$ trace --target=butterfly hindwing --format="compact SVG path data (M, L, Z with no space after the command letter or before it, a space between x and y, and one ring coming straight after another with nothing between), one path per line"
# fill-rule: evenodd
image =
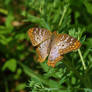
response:
M51 39L49 39L45 41L40 44L36 50L38 55L38 61L41 62L45 61L45 60L48 55L50 49L49 48L50 43Z
M53 40L51 44L51 48L48 60L48 65L52 66L52 67L55 66L56 62L60 61L63 57L62 55L65 55L63 54L73 51L71 50L76 50L77 49L81 46L80 42L76 39L66 34L60 34L56 35L53 39ZM52 62L53 66L51 65Z
M50 31L43 28L31 28L30 30L29 28L28 34L33 46L37 46L38 45L44 41L50 38L52 33Z
M51 37L52 43L51 41L50 48L51 48L49 53L48 62L47 61L48 66L56 67L55 66L56 62L61 61L59 60L63 59L63 56L60 55L58 47L55 43L55 38L59 35L55 32L57 31L53 32L52 39Z

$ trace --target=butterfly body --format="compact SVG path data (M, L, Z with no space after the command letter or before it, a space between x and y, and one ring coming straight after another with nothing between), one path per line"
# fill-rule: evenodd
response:
M77 39L70 36L66 34L58 34L56 31L52 33L48 30L41 28L31 28L30 30L29 28L28 34L33 46L37 46L37 49L36 50L38 54L38 61L41 62L45 61L45 60L48 55L48 60L47 64L50 66L54 67L56 63L62 59L63 59L63 55L67 53L73 51L71 50L75 50L78 49L81 45L79 41Z

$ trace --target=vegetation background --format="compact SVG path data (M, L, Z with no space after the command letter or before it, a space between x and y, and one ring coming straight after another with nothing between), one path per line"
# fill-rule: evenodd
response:
M92 92L92 0L0 0L0 92ZM52 31L56 30L59 33L66 33L80 40L82 44L81 48L77 51L64 55L64 59L62 61L58 62L55 68L48 67L46 63L47 59L44 63L38 63L37 60L37 55L34 48L29 40L29 38L27 34L28 29L33 27L39 27L48 29Z

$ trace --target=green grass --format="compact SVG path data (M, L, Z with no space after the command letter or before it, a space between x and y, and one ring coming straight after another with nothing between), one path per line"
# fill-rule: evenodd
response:
M37 0L7 0L0 0L0 80L0 92L19 92L23 91L28 92L78 92L92 92L92 39L92 1L90 0ZM30 41L27 33L28 29L33 27L37 27L49 29L52 32L56 30L59 33L66 33L76 38L80 41L82 45L81 48L76 51L74 51L65 55L64 54L64 59L57 63L55 68L50 67L46 64L47 60L43 63L41 63L37 62L37 54L35 49L32 45Z

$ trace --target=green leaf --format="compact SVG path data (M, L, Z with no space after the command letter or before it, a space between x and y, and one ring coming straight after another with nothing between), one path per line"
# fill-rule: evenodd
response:
M39 24L41 26L50 30L49 26L48 25L44 19L44 18L39 17L41 18L31 15L28 14L27 18L28 17L25 21L24 19L25 22L29 22L29 21L33 23Z
M72 84L75 84L76 82L76 78L74 77L72 77Z
M10 37L8 38L3 35L0 35L0 43L4 45L6 45L10 42L12 41L12 37Z
M27 86L26 85L25 83L20 83L20 84L16 86L16 91L18 91L23 89Z
M2 69L3 71L7 69L8 68L11 72L15 72L16 70L16 68L17 64L15 59L11 59L7 61L6 61Z
M19 40L24 40L26 38L26 34L24 33L20 33L22 34L18 34L14 37Z
M8 13L8 11L6 9L0 8L0 13L7 15ZM8 1L9 0L7 0L7 1Z
M92 92L92 89L88 88L84 88L85 92Z
M86 35L84 35L81 39L81 43L83 43L85 41L86 37Z
M92 14L92 4L87 2L84 2L85 7L86 6L88 13Z
M14 15L11 13L9 13L6 19L6 22L5 22L7 29L8 27L11 31L13 29L12 22L14 19Z
M8 5L9 5L9 3L13 0L5 0L5 4Z
M77 33L75 29L76 28L73 28L69 30L69 35L71 35L73 37L77 38Z
M92 38L88 38L86 42L85 43L88 47L92 48ZM90 44L90 45L89 46L89 44Z

